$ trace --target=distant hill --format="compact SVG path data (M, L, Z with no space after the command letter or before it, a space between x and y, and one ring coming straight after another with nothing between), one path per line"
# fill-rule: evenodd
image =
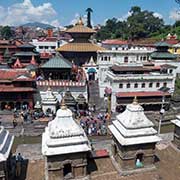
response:
M51 25L38 22L30 22L32 23L27 23L20 26L27 27L33 27L38 28L38 27L43 29L54 28L55 28L55 27Z

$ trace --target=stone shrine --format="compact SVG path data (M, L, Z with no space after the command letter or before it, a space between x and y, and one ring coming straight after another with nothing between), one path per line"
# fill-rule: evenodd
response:
M47 113L48 110L50 113L56 113L57 107L58 102L56 97L51 90L51 88L48 88L47 92L46 90L46 94L45 96L42 100L42 109L45 114Z
M61 108L57 111L55 119L51 121L45 129L45 131L42 136L42 153L45 157L45 179L48 180L71 179L79 179L87 177L87 158L88 154L91 150L90 144L84 131L78 123L73 119L72 115L72 111L66 107L63 98Z
M180 116L176 116L176 120L172 120L171 122L175 125L174 134L174 142L177 146L177 148L180 148Z
M109 127L109 128L112 134L113 139L112 144L112 154L115 159L118 163L123 171L134 170L140 167L153 167L155 156L155 146L158 141L160 141L160 139L157 135L157 131L153 128L153 123L146 117L144 113L144 109L138 103L136 98L135 98L132 104L127 105L126 110L122 113L116 116L116 121L115 119Z
M0 144L1 142L0 151L0 179L3 180L4 180L9 178L10 172L8 168L8 166L10 159L11 155L11 151L14 139L14 136L10 135L9 131L5 130L6 129L2 126L0 126Z

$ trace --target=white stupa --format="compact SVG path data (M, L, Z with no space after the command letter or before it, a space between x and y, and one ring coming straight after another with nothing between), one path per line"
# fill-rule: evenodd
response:
M51 88L48 88L46 92L46 94L44 98L42 100L42 108L44 113L47 113L45 112L49 109L51 109L51 110L54 114L56 111L58 101L56 97L51 90Z
M126 110L122 113L118 115L117 116L115 121L113 121L112 125L109 126L110 131L120 144L124 146L149 143L154 143L160 141L160 139L157 135L157 131L153 128L153 123L148 119L144 113L144 110L142 106L140 106L135 98L134 102L131 104L127 105Z
M72 111L65 106L64 102L63 102L60 109L57 111L55 119L53 121L49 122L48 127L46 127L44 134L43 132L42 141L42 154L46 156L50 156L76 153L83 152L87 152L91 150L91 147L86 135L84 131L78 123L73 119L72 115Z

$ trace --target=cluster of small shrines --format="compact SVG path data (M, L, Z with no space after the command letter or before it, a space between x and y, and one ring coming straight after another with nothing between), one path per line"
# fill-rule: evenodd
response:
M91 174L89 170L87 170L90 158L92 159L94 149L83 129L75 119L74 119L72 111L66 106L64 98L61 103L61 108L57 110L55 118L49 122L42 136L42 153L45 159L45 180L70 179L79 179L90 178ZM161 139L158 135L156 130L153 128L153 124L146 116L142 107L138 102L136 98L134 98L133 102L127 106L125 111L116 116L116 118L109 127L110 132L112 139L111 152L109 152L112 161L116 161L117 164L120 171L127 173L135 172L141 170L155 169L156 145ZM0 179L8 179L10 171L9 169L12 155L11 151L14 139L14 138L2 125L0 128L0 140L1 144L0 149ZM174 143L180 149L180 119L177 115L177 119L172 122L175 124Z
M81 126L73 118L73 114L71 110L66 107L64 101L62 101L61 108L57 111L55 119L49 123L44 132L42 138L42 153L45 158L45 180L68 179L77 179L90 178L89 172L87 172L87 168L91 155L93 151L92 146L85 133ZM153 128L153 124L146 116L142 107L138 102L135 97L133 103L127 105L126 110L122 113L116 116L116 118L109 127L110 132L112 136L112 143L111 158L117 162L122 172L135 171L140 168L146 169L150 167L153 169L155 161L155 155L156 143L162 139L157 135L157 131Z

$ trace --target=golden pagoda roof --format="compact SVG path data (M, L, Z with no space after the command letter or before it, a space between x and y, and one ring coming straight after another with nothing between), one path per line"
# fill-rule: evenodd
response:
M96 31L88 27L84 26L84 24L82 19L81 16L77 22L74 27L71 28L66 31L68 33L93 33L91 34L96 33Z
M93 52L106 50L106 49L95 44L91 43L79 43L71 42L73 43L69 43L64 45L57 49L57 51L63 52L61 51L74 52Z

